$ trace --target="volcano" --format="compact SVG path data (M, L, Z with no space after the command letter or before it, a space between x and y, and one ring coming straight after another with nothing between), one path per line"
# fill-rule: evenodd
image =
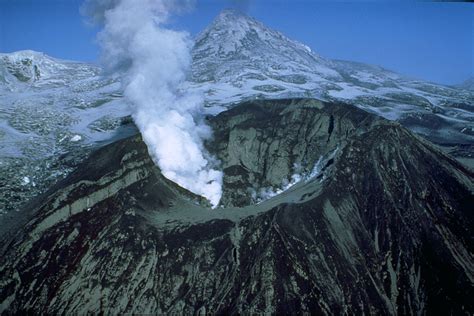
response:
M224 173L224 192L219 208L211 209L206 201L166 179L152 161L139 134L114 142L95 151L68 176L23 208L24 217L3 228L0 261L0 311L5 314L29 312L59 314L114 313L187 314L290 313L297 311L324 314L473 314L473 237L474 173L427 141L397 123L386 120L346 103L292 98L288 99L246 101L208 120L217 136L206 144L210 152L221 160Z

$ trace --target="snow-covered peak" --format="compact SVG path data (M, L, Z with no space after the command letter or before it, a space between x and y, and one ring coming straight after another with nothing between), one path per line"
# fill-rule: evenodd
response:
M51 57L43 53L30 50L24 50L11 53L0 53L0 85L7 86L11 89L14 89L24 85L31 86L59 86L67 84L72 80L87 78L98 74L100 70L97 66L89 64L62 60Z
M214 19L213 23L216 24L224 25L235 26L236 23L246 24L253 21L258 23L259 22L255 20L241 12L237 10L233 9L224 9L224 10L220 12L218 16Z
M198 37L197 42L210 35L213 38L218 38L221 40L226 40L214 44L225 45L231 43L239 45L252 44L256 44L259 40L270 44L283 43L297 49L302 49L307 53L315 55L308 46L290 39L280 32L270 29L262 23L253 18L235 10L228 9L221 12L207 29ZM249 41L246 43L242 42L245 40Z
M216 18L196 39L196 47L195 51L201 51L206 50L209 52L217 53L221 57L229 57L236 53L256 53L251 50L261 48L264 44L276 49L283 49L283 51L291 50L299 54L306 54L311 55L306 57L319 57L311 51L309 47L301 43L291 40L281 33L267 27L256 19L234 10L223 10Z
M271 29L254 19L236 11L225 10L197 37L193 52L193 59L192 80L198 82L234 81L239 79L244 75L263 80L270 78L291 82L295 81L300 82L308 81L305 74L309 73L323 79L340 77L338 73L329 67L330 62L314 53L308 46L292 40L281 33Z
M206 51L209 53L215 53L222 57L228 56L235 53L245 44L255 44L259 37L263 38L268 36L266 27L257 21L238 12L233 10L223 10L216 18L196 39L196 50Z

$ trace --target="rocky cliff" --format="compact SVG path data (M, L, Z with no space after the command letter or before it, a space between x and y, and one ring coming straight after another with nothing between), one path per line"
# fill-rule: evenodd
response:
M0 261L0 312L7 314L24 312L49 313L153 313L157 314L313 312L323 314L472 314L474 289L473 237L474 173L399 125L376 117L349 105L304 99L244 103L211 119L216 138L207 147L221 159L225 174L222 206L211 211L204 201L164 178L148 156L147 149L139 135L100 148L68 177L29 205L29 216L3 234Z

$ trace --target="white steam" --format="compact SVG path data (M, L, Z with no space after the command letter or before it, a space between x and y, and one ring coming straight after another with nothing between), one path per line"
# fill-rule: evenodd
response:
M102 57L107 69L121 72L125 97L133 107L133 117L154 160L161 169L164 176L196 194L206 197L215 208L222 195L222 173L211 167L214 161L204 148L203 141L211 137L212 132L202 119L203 103L201 96L184 93L177 88L184 81L191 62L190 51L192 44L188 33L166 29L164 25L172 12L186 5L186 1L178 3L162 0L88 0L84 6L86 13L96 22L103 23L103 29L99 34L99 41L102 48Z

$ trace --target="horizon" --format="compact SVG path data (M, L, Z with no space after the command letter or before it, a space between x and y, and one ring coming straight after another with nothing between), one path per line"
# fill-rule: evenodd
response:
M187 31L194 37L211 23L220 12L226 9L235 9L261 22L266 26L308 46L317 54L325 58L352 61L379 66L409 77L446 85L456 85L474 77L473 25L474 17L474 5L466 3L370 3L363 2L338 3L299 1L291 5L281 1L222 1L208 0L197 2L193 11L171 18L169 24L172 28ZM63 1L53 0L40 3L30 0L0 0L0 53L10 53L21 50L31 50L41 52L52 57L66 60L99 63L99 48L95 40L99 27L88 26L79 11L82 0Z

